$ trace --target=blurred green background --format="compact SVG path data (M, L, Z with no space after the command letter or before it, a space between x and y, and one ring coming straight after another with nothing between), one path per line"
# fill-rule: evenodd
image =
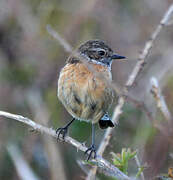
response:
M56 97L57 84L57 80L60 70L63 66L68 55L60 44L48 34L45 27L49 24L75 48L81 43L90 39L100 39L106 41L115 51L129 58L127 62L115 62L112 67L113 76L113 80L122 85L124 85L136 62L137 57L170 4L172 0L81 0L0 0L0 110L22 115L30 118L37 122L50 127L56 128L62 126L71 120L70 116ZM76 180L81 179L85 177L85 173L78 164L76 160L84 159L84 154L68 144L59 143L53 138L36 133L30 132L29 128L18 122L11 120L0 118L0 179L6 180L13 179L23 179L22 174L26 174L24 166L19 167L21 173L17 169L18 159L23 156L26 164L30 166L36 179L67 180L65 179ZM112 162L112 157L109 152L119 153L123 147L134 150L139 149L139 158L142 164L147 164L147 168L143 171L146 179L150 179L162 173L166 173L169 167L173 165L173 135L168 134L166 126L162 132L155 127L146 114L141 109L130 102L127 102L123 109L119 124L115 129L109 145L103 156ZM148 59L149 62L137 79L137 82L130 92L131 96L135 99L145 104L156 123L164 126L165 119L157 109L153 99L149 91L150 87L150 79L153 75L159 80L164 96L171 112L173 113L173 76L172 72L173 62L173 26L170 25L163 30L156 42ZM91 125L84 122L74 122L70 129L69 134L80 142L85 142L89 146L91 137ZM97 138L96 143L98 147L105 130L97 129L96 136ZM135 169L135 161L129 166L129 175L133 176ZM98 174L100 179L109 179L108 177ZM31 180L33 178L28 176L26 177Z

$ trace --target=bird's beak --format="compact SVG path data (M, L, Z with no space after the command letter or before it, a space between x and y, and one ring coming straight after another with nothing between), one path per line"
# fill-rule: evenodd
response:
M125 59L126 57L125 56L121 56L117 54L113 54L111 57L112 60L119 59Z

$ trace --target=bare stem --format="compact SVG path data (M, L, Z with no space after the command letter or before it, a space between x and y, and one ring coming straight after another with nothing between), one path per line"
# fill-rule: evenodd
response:
M65 39L60 36L58 32L56 32L53 28L52 29L50 25L47 25L46 28L49 34L55 38L65 50L66 52L71 53L72 51L72 47Z
M151 92L156 102L158 108L162 113L166 120L169 122L171 121L171 114L168 108L164 98L161 93L161 90L158 83L157 79L154 77L152 77L150 81L151 85Z
M21 178L19 179L28 180L26 179L36 180L40 180L40 179L33 171L18 148L17 147L17 146L13 144L9 144L7 147L7 150L13 162L19 177Z
M139 160L137 153L135 156L135 160L139 170L140 167L141 169L141 164ZM142 170L141 175L141 179L144 180L145 180L144 174Z
M158 26L157 26L155 30L152 34L150 38L146 43L144 48L142 52L139 56L138 61L136 65L128 79L127 84L126 82L126 87L131 87L134 83L136 79L136 78L139 73L143 68L146 62L145 61L147 57L151 51L154 42L160 33L164 26L167 26L167 24L169 21L172 15L173 11L173 5L172 3L164 15Z

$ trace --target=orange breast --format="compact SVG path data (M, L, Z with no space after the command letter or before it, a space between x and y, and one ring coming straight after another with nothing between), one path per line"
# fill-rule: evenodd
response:
M108 68L103 66L94 64L88 66L81 63L74 64L68 64L61 70L60 75L58 82L58 97L65 107L70 114L74 117L81 120L96 122L100 119L107 110L112 101L113 97L113 92L112 88L108 85L107 81L112 79L111 74Z

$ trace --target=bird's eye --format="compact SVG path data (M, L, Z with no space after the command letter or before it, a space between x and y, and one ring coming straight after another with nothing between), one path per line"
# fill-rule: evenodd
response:
M98 53L100 56L103 56L107 53L103 50L99 50Z

